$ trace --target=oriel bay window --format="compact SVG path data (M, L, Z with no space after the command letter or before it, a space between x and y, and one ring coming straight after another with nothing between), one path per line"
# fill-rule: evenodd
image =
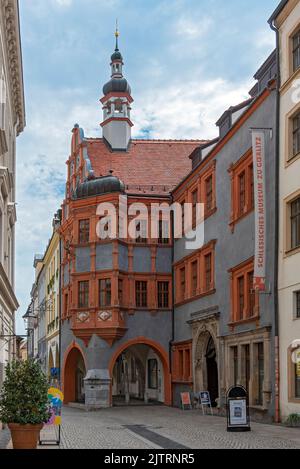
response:
M78 282L78 308L88 308L89 306L89 281L82 281Z
M258 317L258 295L254 288L254 265L253 260L244 263L237 267L230 270L231 280L232 311L232 322L236 322L248 320Z
M147 307L148 303L147 296L147 281L136 281L135 285L136 301L136 307L140 308L143 307Z
M111 306L111 279L102 279L100 280L99 281L99 306L102 307L107 307Z
M159 280L157 289L158 297L158 307L161 308L169 308L169 282L165 281L164 282L160 281Z
M90 236L90 223L89 219L79 220L79 244L84 244L89 242Z
M122 305L123 303L123 279L119 279L118 282L118 294L119 304Z

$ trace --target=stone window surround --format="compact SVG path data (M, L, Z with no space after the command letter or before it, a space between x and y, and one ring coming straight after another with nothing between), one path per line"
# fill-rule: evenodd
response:
M300 105L298 102L290 111L290 112L286 114L285 121L285 148L284 152L285 156L284 164L286 168L296 161L300 158L300 152L293 154L293 120L296 115L300 113Z
M295 397L295 364L293 363L291 358L292 354L295 350L290 346L287 350L287 370L288 390L288 402L300 404L300 397L298 398Z
M224 348L224 361L223 368L229 370L228 376L224 376L224 389L229 389L234 383L234 373L232 357L231 355L232 347L238 347L238 384L245 386L245 370L243 366L243 345L250 345L250 371L249 394L249 403L250 407L266 410L269 406L271 401L271 384L270 363L271 341L271 334L267 327L262 332L257 331L241 333L239 334L226 337L221 337L221 342ZM264 343L264 372L263 395L263 404L261 407L254 402L258 392L257 368L259 364L255 358L255 346L260 343Z
M289 77L292 77L299 69L294 70L293 49L293 39L296 34L300 31L300 25L299 20L290 30L287 35L288 38L287 43L286 57L288 57L288 61L289 61L288 65L289 71Z
M254 210L253 199L251 195L251 174L253 175L250 170L251 165L253 169L253 154L251 147L238 161L230 166L228 170L231 180L231 213L229 225L233 233L235 226L235 224L243 218L249 215ZM245 171L245 208L243 213L241 214L239 210L240 202L239 195L239 191L238 184L240 175Z
M257 292L253 293L255 295L254 302L254 316L248 317L248 316L242 319L237 319L238 311L237 307L238 297L237 280L242 274L245 277L252 271L254 270L254 259L253 257L249 259L238 265L229 270L229 272L231 279L231 311L230 324L233 329L236 324L258 321L259 317L259 296ZM246 290L247 286L247 280L245 283L245 290L244 303L246 307L249 306L250 299L248 290ZM244 315L245 313L245 306L244 308Z
M175 300L176 307L187 302L193 301L200 297L215 293L215 248L216 240L212 240L201 249L177 262L174 266L175 278L175 292L177 292L177 296ZM210 254L212 255L211 268L211 284L208 290L205 287L205 262L204 264L205 257ZM196 297L192 295L192 264L196 261L198 261L198 271L197 282L198 284ZM181 290L177 287L181 282L180 272L185 267L185 297L183 300L180 294Z
M283 248L284 246L284 251L283 258L288 257L295 254L300 253L300 246L295 248L291 249L291 222L290 217L291 207L291 203L295 200L300 197L300 189L286 197L283 202L284 203L283 212L283 220L285 225L284 234L283 232L284 240Z
M172 383L193 383L192 374L192 340L183 342L175 343L172 346L172 355L173 353L172 362ZM181 367L180 360L180 354L182 354L182 365Z

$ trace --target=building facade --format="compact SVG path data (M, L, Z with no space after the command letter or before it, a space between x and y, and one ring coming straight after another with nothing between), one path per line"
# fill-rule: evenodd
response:
M228 389L233 385L242 385L248 390L250 409L263 418L272 418L274 414L275 398L274 367L274 259L275 247L274 242L276 117L276 57L274 52L254 76L257 81L248 100L227 110L218 121L219 135L215 140L199 148L192 153L193 170L173 193L174 200L181 204L190 202L193 208L192 221L196 227L196 203L204 203L204 211L200 220L204 225L204 245L197 249L186 249L186 238L176 240L174 246L175 311L174 338L172 349L172 383L174 405L180 405L180 393L186 391L209 391L213 405L224 409ZM266 204L267 210L266 235L266 291L261 293L254 289L255 232L254 169L251 129L264 128L266 157Z
M45 311L44 318L46 322L46 341L47 363L47 371L49 382L54 379L58 379L59 375L60 361L60 303L60 244L60 239L59 230L61 219L60 210L55 216L52 223L53 229L53 233L43 258L45 282L45 307L41 309Z
M15 294L15 274L14 270L15 256L15 234L16 212L15 186L16 170L16 138L23 131L25 124L25 117L23 87L22 62L19 23L19 8L17 0L5 0L0 2L0 388L3 381L5 364L16 355L15 330L15 313L18 308L18 304Z
M91 408L106 407L118 402L128 402L134 399L171 404L170 345L172 338L172 242L162 231L163 220L157 220L157 236L151 233L147 218L150 213L150 205L164 203L168 206L171 201L170 192L192 168L188 155L201 143L192 141L171 141L135 140L131 138L131 107L133 100L130 87L123 75L123 59L118 47L118 35L116 48L111 58L111 79L104 87L101 101L103 108L103 138L87 139L78 124L74 126L71 147L71 154L68 160L68 173L61 231L62 245L62 376L65 402L80 402ZM106 229L106 222L102 223L103 214L99 214L99 204L112 204L116 209L118 221L124 222L120 213L120 195L127 205L126 214L135 225L138 236L134 239L119 232L115 239L103 239L98 232ZM132 220L137 214L130 213L132 204L144 203L147 215L137 222Z
M280 64L280 81L279 100L280 116L279 175L279 265L278 288L279 322L280 378L280 404L282 420L286 418L293 413L300 413L300 368L296 366L300 359L300 95L299 91L300 75L300 1L289 0L280 3L270 20L271 25L277 29Z
M38 339L37 337L38 345L38 356L44 373L47 373L47 319L46 290L46 276L43 259L40 269L37 281L38 297Z

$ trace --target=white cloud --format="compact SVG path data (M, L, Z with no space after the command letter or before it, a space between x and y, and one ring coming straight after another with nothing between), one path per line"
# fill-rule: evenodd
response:
M68 7L72 5L72 0L54 0L54 4L55 3L59 6L64 7Z
M209 17L205 17L197 18L185 15L182 15L177 21L174 25L175 32L178 36L183 37L190 40L194 40L200 38L206 34L210 31L213 24L213 20Z

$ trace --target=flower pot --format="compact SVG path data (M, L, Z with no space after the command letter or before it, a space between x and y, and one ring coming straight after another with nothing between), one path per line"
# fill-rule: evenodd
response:
M11 434L13 446L14 449L36 449L39 439L39 434L43 427L43 424L33 425L26 424L28 425L15 424L11 423L12 424L8 424Z

